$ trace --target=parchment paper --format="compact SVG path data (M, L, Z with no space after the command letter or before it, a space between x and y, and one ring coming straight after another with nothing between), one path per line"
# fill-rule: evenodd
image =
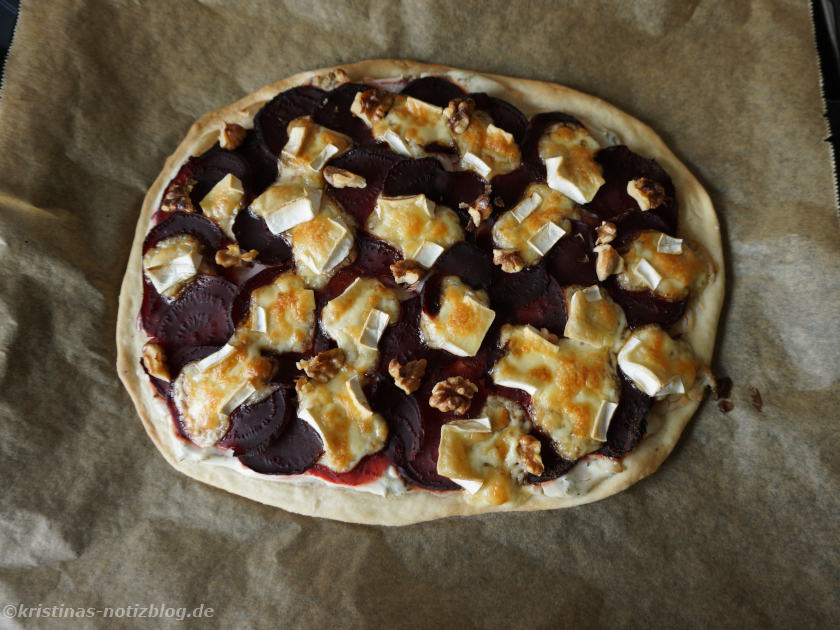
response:
M0 519L0 605L14 604L16 619L0 617L0 625L11 627L181 627L175 619L21 619L18 606L213 608L200 623L234 627L829 627L838 623L838 450L840 299L837 214L808 3L776 1L682 2L472 2L321 2L121 1L57 2L26 0L21 14L0 101L0 389L2 504ZM656 475L608 501L563 511L456 519L392 529L349 525L292 515L198 484L173 471L149 442L115 373L114 331L118 290L143 194L195 118L268 83L300 70L374 57L408 58L563 83L606 99L653 126L709 189L724 227L729 285L715 370L735 380L730 414L706 401L670 459ZM751 406L750 386L761 391L763 410Z

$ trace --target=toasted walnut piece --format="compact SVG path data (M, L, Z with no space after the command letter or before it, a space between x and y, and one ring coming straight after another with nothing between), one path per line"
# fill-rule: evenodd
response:
M194 180L189 180L183 184L172 183L165 191L160 207L161 211L169 213L174 212L196 212L190 197L190 193L197 182Z
M446 379L435 384L429 402L430 406L444 412L454 412L455 414L462 415L469 409L473 395L478 391L478 387L470 381L460 376L455 376Z
M418 263L412 260L400 260L390 265L390 269L396 282L401 284L414 285L421 279L425 272L424 268Z
M219 141L222 149L231 150L238 148L245 140L247 132L245 128L237 124L231 123L225 123L224 127L221 129Z
M607 244L612 242L617 237L617 229L614 223L603 221L597 229L597 238L596 245Z
M142 362L149 374L154 377L166 381L170 381L171 376L168 368L162 346L148 341L143 347L142 352Z
M597 253L596 268L596 273L599 281L605 281L611 274L620 273L623 269L623 260L617 251L610 244L602 244L595 247L593 251Z
M349 82L349 77L343 69L339 68L324 75L319 75L312 78L309 84L326 91L332 90L345 83Z
M530 435L520 435L517 446L517 456L519 460L524 466L527 472L533 475L540 476L544 471L544 466L540 454L541 448L541 444L538 439Z
M518 254L513 250L493 249L493 263L500 266L505 273L516 273L524 269L525 263Z
M332 166L325 166L323 170L323 175L328 184L336 188L362 188L366 187L367 183L364 177L353 173L347 170Z
M488 194L483 194L477 197L474 204L471 206L465 203L459 204L459 208L466 209L474 224L477 227L492 214L492 208Z
M224 250L218 250L215 255L215 263L225 268L234 267L240 267L246 263L252 263L259 253L257 250L251 250L243 253L237 244L228 244Z
M360 108L360 114L372 121L376 121L385 117L395 101L395 95L385 90L374 89L363 91L359 96Z
M405 365L401 365L396 359L392 359L389 363L388 368L389 374L393 377L395 384L407 394L411 394L418 389L424 375L428 360L424 359L409 361Z
M632 198L636 200L641 210L645 211L659 207L665 201L665 193L664 189L659 183L647 178L642 177L628 182L627 187L627 192Z
M346 358L344 350L340 348L334 348L319 353L317 356L307 361L299 361L296 366L304 371L307 375L315 381L326 382L333 378L341 369L345 362Z
M475 104L474 100L470 98L464 99L452 99L444 110L444 116L446 117L450 129L453 134L458 135L464 133L469 126L472 114L475 108Z

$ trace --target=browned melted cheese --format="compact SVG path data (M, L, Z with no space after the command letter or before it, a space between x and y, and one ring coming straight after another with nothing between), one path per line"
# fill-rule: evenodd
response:
M685 299L690 292L700 290L707 280L710 273L710 267L708 261L697 245L687 240L683 240L681 253L671 254L658 251L657 246L663 233L651 229L639 233L630 245L629 249L622 257L624 261L624 271L617 276L621 286L629 290L653 291L658 296L671 300ZM661 278L658 283L653 282L639 269L639 262L645 260Z

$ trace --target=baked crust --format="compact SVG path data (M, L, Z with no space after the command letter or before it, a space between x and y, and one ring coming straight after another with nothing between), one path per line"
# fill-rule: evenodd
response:
M656 470L671 451L701 401L682 397L678 403L657 402L648 415L648 433L638 446L620 461L621 470L574 496L552 497L536 494L523 504L495 507L468 503L463 492L437 493L420 489L385 497L304 477L291 480L243 473L232 468L178 458L174 449L169 409L155 394L139 360L148 337L137 322L142 298L142 245L153 213L160 201L165 188L185 160L212 147L225 123L235 123L251 129L255 113L277 93L298 85L305 85L339 68L329 67L297 74L265 87L228 106L206 114L195 123L166 163L144 199L120 295L116 335L118 372L133 401L150 438L167 461L180 472L205 483L260 502L302 514L367 524L401 525L446 517L502 511L555 509L592 502L620 492ZM656 160L671 177L678 195L680 234L704 245L716 271L701 293L690 301L686 316L693 325L681 337L689 342L699 360L711 362L724 291L723 258L719 225L709 195L651 128L598 98L559 85L403 60L380 59L339 66L352 81L370 81L427 75L448 76L471 91L481 91L505 99L529 116L539 112L559 110L576 116L596 134L613 132L633 151Z

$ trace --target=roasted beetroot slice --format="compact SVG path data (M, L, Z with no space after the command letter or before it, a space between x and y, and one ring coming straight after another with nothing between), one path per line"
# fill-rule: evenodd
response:
M203 345L201 346L185 346L178 348L172 352L171 356L167 357L167 364L169 368L171 378L174 380L186 364L200 360L219 350L221 346L215 345Z
M197 182L189 195L195 207L198 211L200 202L213 187L224 177L230 173L237 177L242 182L246 192L251 190L252 171L248 161L242 156L233 151L221 149L218 144L201 155L190 159L192 171L191 178Z
M386 177L383 189L384 197L395 197L422 194L436 202L457 211L461 202L470 205L486 190L485 182L477 175L469 171L447 172L436 158L423 158L421 159L407 159L393 166Z
M618 458L622 457L634 449L642 439L646 431L646 416L654 400L636 388L622 372L622 386L619 404L611 421L607 436L607 443L597 452L610 457Z
M394 281L390 266L402 257L398 251L385 242L365 232L359 232L356 238L356 247L357 253L355 261L345 269L352 271L357 276L377 277L383 284L394 286Z
M278 173L277 159L266 152L259 142L255 130L251 129L247 133L246 138L242 145L234 151L246 160L250 166L252 179L249 191L251 197L256 197L277 179Z
M616 222L617 236L612 246L618 249L629 243L635 236L637 232L644 230L655 230L668 233L673 232L670 225L658 215L650 211L643 212L639 210L635 210L628 213Z
M420 305L420 298L413 298L401 303L400 318L396 323L387 327L379 342L380 360L379 373L388 374L388 365L392 359L396 359L401 365L411 361L429 357L432 353L421 340L419 329Z
M484 93L472 93L467 96L474 100L477 108L487 112L492 119L494 125L512 134L517 145L523 142L528 126L528 119L516 107L505 101Z
M232 229L242 251L256 249L259 253L256 260L267 265L274 265L286 263L292 259L292 249L282 237L271 232L263 219L254 215L251 210L238 212Z
M171 386L170 382L158 378L150 374L145 364L142 359L138 361L143 371L149 379L157 395L163 399L168 401L171 393Z
M493 204L494 215L513 207L523 198L526 188L537 179L536 175L524 165L511 172L495 176L491 181L491 200Z
M149 336L155 338L159 331L161 321L168 311L170 304L156 290L148 278L144 274L143 279L143 298L140 313L140 319L143 328Z
M323 90L310 86L299 86L280 93L262 107L256 115L254 121L257 137L260 143L270 156L278 157L287 141L287 133L286 129L288 122L301 116L311 115L318 107L326 94Z
M539 140L548 128L556 123L563 123L574 126L583 126L581 122L573 116L560 112L549 112L535 115L530 119L524 139L521 145L522 162L543 182L546 177L545 165L539 154Z
M596 255L592 251L596 237L595 230L586 223L579 221L572 221L572 231L559 240L545 257L546 269L556 279L560 286L567 286L573 284L590 285L597 282L597 276L595 270Z
M460 86L446 79L439 77L430 76L416 79L408 83L402 90L402 94L409 96L440 107L446 107L450 100L464 97L466 93Z
M531 267L528 267L517 273L506 273L499 267L494 265L493 272L493 282L489 289L491 304L495 310L505 312L511 311L517 307L527 304L544 294L549 284L549 277L542 263Z
M375 143L372 133L366 123L349 111L357 93L371 89L369 85L346 83L327 93L320 105L312 115L313 121L321 125L348 136L358 145L369 145Z
M661 218L665 224L667 233L674 234L676 229L678 210L674 187L670 177L655 160L645 158L633 152L623 145L601 149L596 155L596 161L601 165L605 181L591 202L584 206L604 220L615 221L628 213L638 209L638 203L627 194L626 188L629 181L641 177L645 177L659 183L664 188L666 199L662 205L654 210L647 211Z
M296 417L291 417L282 432L267 443L263 449L248 452L238 457L241 463L247 467L259 473L266 474L289 475L305 473L319 459L323 452L322 442L316 431L304 421ZM291 409L293 405L287 405L287 409Z
M227 240L223 232L208 218L197 213L175 212L153 227L148 233L143 244L143 254L162 240L172 236L184 234L196 237L206 248L205 254L214 254L218 249L222 249Z
M406 394L395 385L392 380L380 375L371 386L369 396L369 403L373 409L384 417L388 425L389 433L387 448L397 459L410 460L418 454L423 437L422 418L417 400Z
M283 389L279 389L264 400L254 404L241 406L235 409L230 415L230 428L223 438L219 442L220 446L232 449L234 455L239 456L249 452L264 450L273 438L279 435L292 415L286 413L286 393Z
M563 292L556 280L550 277L543 292L531 301L516 306L514 310L514 323L521 325L529 324L539 329L544 328L559 336L563 336L567 319L566 304Z
M461 488L449 479L439 475L437 471L438 445L440 437L440 426L436 426L432 435L427 435L424 446L413 459L395 456L395 466L403 480L418 487L434 490L457 490Z
M440 309L441 288L443 279L447 276L458 276L465 284L474 289L489 289L493 279L493 266L489 252L465 241L461 241L450 248L441 256L427 276L421 292L421 303L423 311L432 316L436 315Z
M629 327L634 328L654 323L666 327L678 321L684 314L686 307L686 300L671 301L655 295L652 291L629 291L621 287L615 276L611 276L604 284L613 300L621 307L625 314Z
M338 189L331 186L326 187L329 193L347 212L353 216L360 225L364 225L376 205L376 201L388 174L393 166L405 158L389 151L371 148L356 148L340 156L330 162L331 166L347 170L365 178L366 182L366 188L342 188Z
M225 343L235 331L230 313L232 303L237 291L236 284L215 276L199 276L183 292L177 300L171 303L165 315L161 318L157 333L152 335L162 343L167 354L185 346L215 345L219 346Z

